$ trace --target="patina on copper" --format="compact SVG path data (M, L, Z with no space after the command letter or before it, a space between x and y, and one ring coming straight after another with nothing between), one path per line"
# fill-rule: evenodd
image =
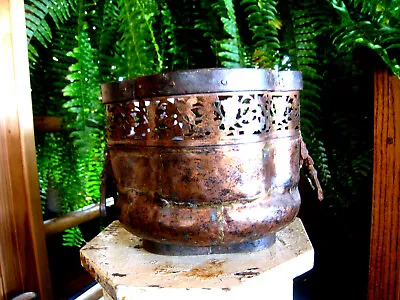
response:
M116 204L118 218L128 230L146 240L144 244L147 249L166 254L194 253L199 254L232 251L256 250L271 245L274 240L274 234L294 220L300 207L300 198L298 187L300 166L303 161L314 171L312 161L301 138L300 125L299 91L302 87L301 73L294 71L277 72L259 69L204 69L147 76L102 86L103 100L107 107L109 169L104 178L103 191L110 176L115 180L118 193Z

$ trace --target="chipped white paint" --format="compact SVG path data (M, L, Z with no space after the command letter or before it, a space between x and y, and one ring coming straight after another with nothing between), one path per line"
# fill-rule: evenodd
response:
M200 256L167 256L152 254L142 249L140 239L126 231L118 221L114 222L85 246L81 250L81 260L83 265L102 286L106 293L104 299L136 299L152 299L157 296L170 297L174 299L204 299L204 297L218 297L218 299L243 299L250 296L255 292L264 299L292 299L293 287L293 279L311 269L314 261L314 252L300 219L296 219L293 223L278 233L276 243L268 249L253 253L204 255Z

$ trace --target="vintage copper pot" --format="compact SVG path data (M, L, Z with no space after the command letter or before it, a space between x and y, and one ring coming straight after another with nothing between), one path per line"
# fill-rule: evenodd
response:
M303 159L312 164L302 143L300 128L299 92L302 88L301 72L293 71L276 72L262 69L201 69L148 76L102 85L102 100L107 109L108 155L103 191L109 178L114 178L117 188L116 210L118 218L127 229L144 240L144 247L155 252L167 254L197 254L256 250L271 245L275 239L275 233L293 221L299 211L300 199L298 188L300 167Z

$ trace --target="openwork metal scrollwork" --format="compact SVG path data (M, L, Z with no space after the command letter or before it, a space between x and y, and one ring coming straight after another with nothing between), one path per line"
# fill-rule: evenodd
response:
M299 130L299 104L297 92L279 92L255 93L235 93L212 95L190 95L183 97L161 97L146 99L134 100L124 103L117 103L108 105L109 137L113 139L150 140L169 140L178 141L204 139L211 138L216 136L228 139L239 136L264 135L274 131L277 135L280 131Z

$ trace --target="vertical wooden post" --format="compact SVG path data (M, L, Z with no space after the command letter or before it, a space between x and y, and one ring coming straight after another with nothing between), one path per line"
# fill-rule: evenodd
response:
M35 152L32 109L30 94L30 85L25 20L23 0L0 0L0 299L6 299L26 291L32 291L37 293L41 299L51 299L52 295L40 201Z
M374 131L374 166L373 189L372 216L370 252L369 281L368 297L370 300L383 299L400 300L400 80L393 76L389 75L387 71L380 71L375 74L374 80L375 84Z

